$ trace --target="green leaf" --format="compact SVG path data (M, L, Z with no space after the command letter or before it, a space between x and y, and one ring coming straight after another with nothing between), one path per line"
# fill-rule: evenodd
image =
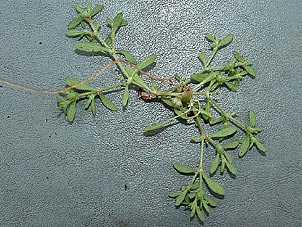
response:
M233 134L237 131L237 128L234 126L229 126L227 127L222 129L217 132L210 135L211 138L221 138L229 136Z
M99 94L99 97L102 102L104 106L113 111L117 111L118 109L118 108L109 98L102 94Z
M122 20L123 15L120 11L113 20L112 28L112 32L115 33L116 33L116 32L121 25L123 18Z
M216 201L215 201L212 199L206 196L204 196L204 198L208 203L210 206L214 207L218 206L217 205Z
M254 77L256 76L256 72L251 66L245 65L243 67L246 71L247 73Z
M210 166L210 174L213 175L216 171L220 163L219 154L216 154L216 155L212 162Z
M116 50L117 53L122 54L125 58L125 59L131 63L136 65L137 63L137 62L133 55L129 52L125 50Z
M70 105L67 110L67 118L69 122L72 122L73 121L75 117L76 107L76 101L73 101Z
M210 124L213 125L221 122L224 121L224 117L221 117L217 118L211 118L210 120Z
M95 94L91 94L90 96L89 94L89 97L85 105L85 109L88 109L91 104L92 100L95 99Z
M147 90L149 90L149 88L141 78L138 74L134 74L133 76L132 74L133 81L138 85L143 88Z
M226 161L224 160L221 161L220 169L220 173L223 174L224 173Z
M226 165L230 172L234 175L238 174L237 173L237 169L229 162L226 162Z
M190 174L195 173L195 170L192 169L186 166L176 163L174 164L173 165L173 166L178 172L186 174Z
M163 127L164 126L169 123L176 118L173 118L175 117L168 119L162 122L151 125L144 128L144 131L151 131L156 130Z
M66 98L71 101L77 100L78 98L78 93L73 90L69 90L66 94Z
M228 88L230 91L237 92L237 90L238 90L236 85L235 84L231 82L225 81L224 83Z
M65 82L68 86L72 87L71 86L77 85L74 87L79 90L88 91L90 91L97 90L91 86L87 84L81 84L81 81L79 80L73 79L68 76L68 77L65 78Z
M188 110L187 109L183 109L183 108L179 110L180 109L174 108L174 112L175 112L177 116L185 120L189 119L188 115L187 117L187 112Z
M200 143L202 141L201 137L191 137L191 141L195 142L196 143Z
M195 213L196 209L196 206L193 206L191 211L190 214L190 218L193 218L196 212Z
M195 181L191 186L190 188L191 192L192 190L196 190L198 187L199 189L200 183L199 181Z
M201 73L195 73L193 74L192 74L190 78L193 83L199 83L205 80L208 76L207 74Z
M211 42L215 42L216 41L214 36L213 35L209 33L205 33L205 37L207 41Z
M205 200L202 200L202 204L205 211L209 214L210 213L210 209Z
M177 107L175 103L171 100L172 99L165 96L162 96L161 98L162 102L171 107Z
M196 209L197 217L201 220L199 221L205 222L205 217L201 210L200 211L199 207L196 207Z
M111 18L107 17L106 22L106 24L107 26L112 28L113 24L113 20Z
M73 29L72 30L68 30L65 34L67 37L71 37L71 38L80 36L85 34L85 31L81 30L77 30Z
M249 148L250 142L250 137L247 135L243 141L240 147L239 152L239 157L243 157L247 152Z
M219 42L219 48L226 47L227 46L232 42L234 35L230 34L228 35Z
M92 7L92 3L89 3L87 7L87 11L88 15L92 16L91 15Z
M239 141L238 140L234 140L236 141L233 141L224 146L224 149L234 149L239 145Z
M181 205L181 204L184 200L188 191L187 189L186 189L182 191L180 195L176 198L176 204L174 205L179 206Z
M249 113L250 126L254 128L256 125L256 119L254 111L250 110Z
M266 152L266 149L264 145L259 141L255 138L254 137L254 141L256 145L256 146L260 151L265 152Z
M128 84L125 88L122 99L122 105L125 106L127 105L129 97L129 88Z
M91 18L92 17L99 13L100 12L104 9L104 5L103 4L99 4L101 5L98 5L92 10L90 16L91 14Z
M168 196L172 198L175 198L181 194L181 192L169 192Z
M215 193L219 195L223 196L225 192L224 188L218 183L216 182L215 181L204 174L203 175L202 174L203 178L210 189Z
M96 114L96 105L95 96L92 100L91 105L91 110L94 117Z
M101 46L101 45L94 43L83 42L79 42L75 44L75 48L81 51L97 53L98 52L108 52L108 49L104 47Z
M76 5L75 8L78 13L82 14L86 11L84 9L79 6L81 5Z
M244 63L245 61L244 57L243 56L238 53L240 52L234 51L233 50L233 54L237 61L241 63Z
M232 158L229 153L224 151L223 154L227 161L231 163L232 163Z
M70 22L68 25L68 29L74 29L76 27L82 22L83 18L79 17L77 18L76 18L71 21Z
M141 69L141 70L149 66L155 62L157 58L157 55L155 54L153 54L144 59L141 63L137 65L137 68Z
M209 74L208 74L206 78L199 83L204 84L206 84L208 82L214 80L212 79L216 79L217 73L213 72Z
M206 54L203 50L203 52L200 52L198 56L198 57L202 63L204 67L205 66L206 66L207 61L206 58Z

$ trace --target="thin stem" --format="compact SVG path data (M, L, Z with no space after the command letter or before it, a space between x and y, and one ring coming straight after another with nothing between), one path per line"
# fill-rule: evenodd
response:
M236 124L246 131L247 127L246 125L245 125L240 121L230 115L223 110L222 108L213 98L209 97L208 97L209 99L220 112L220 114L224 117L228 119L232 122Z
M106 91L116 88L123 86L127 84L127 82L122 82L124 83L119 83L114 85L102 88L98 89L101 91Z
M204 148L204 143L207 138L207 135L201 123L199 115L196 115L198 116L194 118L196 119L194 119L197 126L201 134L201 142L200 157L199 166L200 182L202 179L202 174L203 170L202 166L203 162Z
M208 60L208 61L205 66L205 68L206 68L210 65L214 58L218 50L217 46L216 48L214 48L212 53L209 59Z
M200 160L199 165L200 173L201 173L203 168L202 167L203 161L204 147L204 137L201 141L201 145L200 156Z

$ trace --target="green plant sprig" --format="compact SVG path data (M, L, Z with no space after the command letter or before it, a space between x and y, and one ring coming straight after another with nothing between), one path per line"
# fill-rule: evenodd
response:
M262 130L256 127L256 117L253 111L249 112L250 123L247 125L236 119L237 110L228 114L214 98L217 94L217 89L226 88L231 92L236 92L241 81L247 75L255 77L255 72L250 61L246 61L237 51L233 52L234 58L224 65L215 66L211 65L218 51L228 46L233 40L233 35L228 35L222 39L217 35L206 33L205 38L210 44L212 51L208 58L206 52L200 52L198 57L203 66L201 70L193 74L185 81L177 74L174 79L169 78L170 85L169 89L162 89L160 85L156 83L159 79L152 76L148 76L149 82L145 82L142 77L144 70L156 61L157 56L152 54L139 63L129 51L117 49L115 39L117 33L120 28L128 24L120 12L112 19L107 17L106 24L109 29L108 36L104 38L99 35L100 24L93 21L93 17L102 11L105 6L99 5L93 9L90 4L86 9L76 6L78 16L69 23L66 35L70 37L86 38L86 41L75 44L75 48L81 51L104 55L115 61L123 76L120 83L97 89L85 84L80 85L58 97L59 108L63 110L69 121L74 121L76 103L82 99L88 99L85 106L86 110L91 106L92 113L96 115L96 98L99 97L104 106L111 110L115 111L119 108L103 93L121 87L124 91L122 97L122 105L126 106L129 99L129 91L133 86L140 91L140 97L145 100L151 99L160 101L174 112L174 116L161 122L145 127L144 131L154 131L177 119L194 120L200 135L191 139L195 142L200 143L200 158L198 168L192 168L176 163L172 166L180 173L193 176L188 185L183 187L180 191L169 193L170 197L175 198L176 206L181 206L191 210L190 217L192 218L196 215L201 221L205 222L205 215L210 214L210 207L215 207L218 203L207 195L206 191L219 198L223 197L225 192L224 187L210 177L216 173L219 167L222 175L226 168L232 176L237 174L237 170L233 163L229 150L233 150L239 147L239 157L243 157L254 145L262 152L266 151L265 146L254 136ZM210 166L210 173L206 173L203 168L203 158L206 146L212 146L216 152L215 157ZM211 134L206 132L203 124L220 125L219 130ZM245 132L245 137L241 139L233 139L237 131L237 127ZM72 86L80 81L66 77L66 86ZM221 117L213 117L214 112L218 113ZM125 60L119 60L122 56ZM226 139L230 142L225 143Z
M75 118L77 105L80 100L86 100L85 109L91 109L92 114L96 115L97 98L108 110L117 111L118 107L109 97L109 93L123 90L121 97L122 106L127 106L129 101L131 88L137 90L142 100L152 100L161 102L174 113L170 118L144 128L145 131L155 131L178 119L193 121L200 135L191 138L192 142L200 144L200 155L198 165L192 168L181 164L176 163L172 166L181 174L192 177L190 181L178 191L169 193L170 197L175 199L175 205L190 210L190 218L197 216L203 223L211 208L216 207L217 203L213 197L221 198L226 194L223 186L211 177L218 171L222 174L227 170L230 175L236 175L237 171L230 153L237 148L240 159L254 146L261 152L266 152L266 148L256 136L262 130L256 126L256 117L254 111L250 110L248 125L236 119L237 110L229 113L215 99L220 89L227 89L231 92L236 92L243 78L247 76L255 77L256 73L252 66L252 62L248 61L237 51L233 51L233 57L224 65L212 65L216 56L220 50L230 45L234 36L230 34L223 38L206 32L205 37L211 48L210 55L203 51L197 55L203 67L197 72L192 74L188 79L184 80L177 74L170 78L158 78L144 71L155 63L157 59L157 54L151 54L140 62L127 50L119 49L115 39L120 28L128 25L121 12L113 18L107 18L105 23L108 29L107 37L102 37L99 32L103 28L101 23L95 21L95 16L102 12L104 5L97 5L94 9L90 3L85 9L76 4L77 16L68 25L67 37L75 38L79 40L75 45L76 50L107 57L111 60L111 64L115 64L121 72L122 76L117 83L96 88L88 84L86 80L82 81L69 77L65 78L66 88L56 91L47 91L43 93L60 93L57 99L59 109L63 111L69 122L73 122ZM206 149L211 146L215 152L208 174L204 169L203 164L204 157L214 155L206 153ZM210 133L205 129L205 125L214 126L219 126L217 131ZM239 129L246 135L242 138L235 138ZM20 88L20 85L4 81L4 83ZM163 82L169 82L169 86L162 86ZM31 91L34 89L23 87L26 90ZM97 75L91 78L96 79Z

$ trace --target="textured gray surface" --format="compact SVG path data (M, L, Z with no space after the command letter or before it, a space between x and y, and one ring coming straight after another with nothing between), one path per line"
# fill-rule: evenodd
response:
M187 177L181 177L171 168L172 162L196 163L198 147L186 143L194 133L180 123L152 137L144 137L142 127L171 114L158 104L145 103L137 99L134 92L128 110L112 113L99 106L95 119L81 109L74 124L68 125L57 109L54 96L31 94L4 86L0 90L0 227L27 226L178 226L200 226L196 219L190 221L188 213L174 208L174 202L167 197L167 192L187 181ZM302 154L301 149L302 117L301 113L302 57L302 29L301 16L302 4L301 0L289 1L278 0L262 1L213 1L154 0L136 1L107 1L102 2L106 4L105 17L122 10L130 25L120 31L119 45L130 50L140 59L151 53L156 53L160 56L154 72L167 75L177 72L187 77L201 66L196 59L197 52L205 47L203 32L212 32L222 34L233 33L237 36L229 51L224 51L221 60L225 59L232 49L237 49L253 61L258 73L256 80L246 80L240 88L240 93L221 99L231 108L240 107L243 112L253 108L258 114L259 126L265 130L260 136L268 148L268 154L265 158L253 150L241 161L235 160L240 173L235 180L226 175L220 178L226 189L226 196L213 211L207 219L205 226L302 226L301 169ZM1 78L36 87L57 88L63 85L63 79L67 74L82 78L97 70L106 60L76 55L72 46L74 41L64 37L66 25L74 13L72 8L74 1L11 0L0 2L1 27L0 58ZM119 94L111 96L117 103ZM89 1L80 1L83 5ZM114 73L113 69L106 74Z

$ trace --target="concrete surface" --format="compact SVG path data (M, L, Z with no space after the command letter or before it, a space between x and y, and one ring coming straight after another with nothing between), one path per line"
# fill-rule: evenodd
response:
M180 123L152 137L143 136L142 128L163 117L172 115L158 103L144 103L132 93L129 108L112 114L100 105L95 119L79 107L75 124L69 125L57 109L55 96L32 94L2 85L0 92L0 227L73 226L80 227L109 226L161 226L166 227L201 226L197 219L189 220L189 213L174 207L174 201L167 197L167 193L187 182L188 178L179 176L172 168L173 161L194 165L198 157L198 146L187 143L195 132ZM153 73L169 75L176 72L186 77L200 68L200 64L196 57L199 50L207 47L202 35L207 31L223 35L234 33L235 39L231 47L225 50L217 61L226 59L234 48L254 62L258 74L255 80L246 79L237 94L220 98L230 109L239 107L242 111L241 119L246 119L244 112L252 108L256 111L259 126L265 130L260 136L269 150L265 158L253 149L243 160L234 159L240 173L235 180L226 175L219 179L226 189L226 195L208 217L204 226L259 226L302 226L301 169L302 154L301 149L302 117L301 113L302 61L302 26L301 19L302 1L262 0L187 1L166 0L119 1L107 0L104 15L111 16L122 10L130 25L119 32L118 45L133 52L139 60L154 52L160 56ZM63 86L63 78L68 75L80 78L86 76L100 68L108 60L74 54L73 45L75 41L65 37L66 25L74 14L74 1L36 0L0 1L0 58L1 78L31 86L53 89ZM110 96L118 103L121 96L117 93ZM112 68L106 75L116 75L116 71ZM82 6L90 1L78 1Z

